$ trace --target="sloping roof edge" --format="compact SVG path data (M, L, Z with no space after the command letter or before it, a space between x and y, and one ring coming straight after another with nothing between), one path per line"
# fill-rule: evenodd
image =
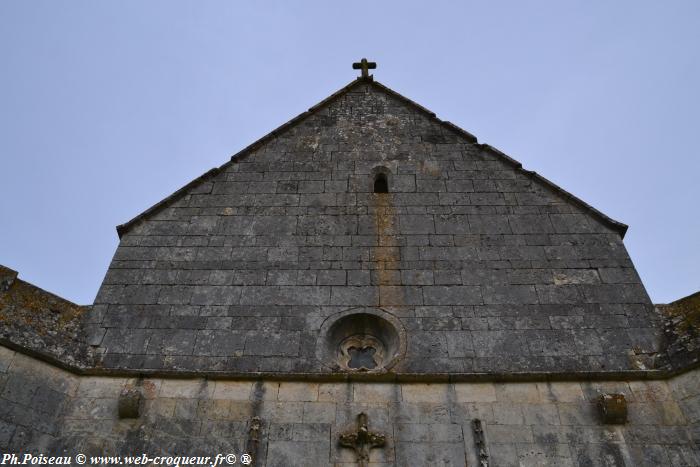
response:
M496 148L487 144L481 144L482 148L487 149L512 165L522 173L538 183L547 187L578 206L589 212L608 226L620 234L623 239L628 228L628 225L615 220L600 211L568 191L534 171L531 171L523 168L521 163L502 152Z
M372 80L358 78L345 86L310 108L306 111L301 113L244 148L229 158L231 159L218 167L213 168L188 183L167 197L152 206L125 223L118 225L116 228L119 238L129 231L132 227L142 220L155 213L170 203L180 198L185 192L218 173L231 163L244 157L254 150L306 118L344 94L359 83L364 83Z
M456 133L472 143L478 143L477 137L467 131L448 121L441 120L435 113L406 97L376 81L371 76L367 78L359 77L310 108L281 125L233 155L230 160L218 167L211 169L125 223L116 227L119 238L129 231L133 226L181 197L189 190L217 174L230 164L244 158L254 150L310 116L360 84L370 84L400 101L415 109L450 131ZM490 152L536 182L542 184L578 206L589 212L624 238L628 226L611 218L576 196L535 172L524 169L521 163L492 146L485 144L481 144L482 148Z

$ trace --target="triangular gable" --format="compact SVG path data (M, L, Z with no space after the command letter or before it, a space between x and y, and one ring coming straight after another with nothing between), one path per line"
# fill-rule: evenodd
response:
M439 119L436 114L408 98L370 78L364 78L360 77L350 83L317 104L273 130L269 133L232 156L230 160L217 168L213 168L190 182L172 194L149 208L129 221L116 227L118 234L120 238L130 230L133 226L164 208L181 197L189 190L219 173L229 165L244 158L258 148L327 106L359 85L368 84L402 102L447 129L459 135L471 143L478 143L477 137L450 122ZM488 144L480 144L481 148L487 150L500 159L513 167L525 176L546 187L588 212L604 224L620 234L624 239L628 226L612 219L574 195L533 171L524 169L521 163Z

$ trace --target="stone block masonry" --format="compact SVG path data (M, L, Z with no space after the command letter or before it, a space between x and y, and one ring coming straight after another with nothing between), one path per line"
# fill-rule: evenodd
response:
M480 419L483 425L490 466L700 466L698 446L700 430L700 373L696 370L665 381L538 382L509 383L392 383L260 381L76 376L32 358L0 347L0 451L52 455L126 455L130 454L214 456L219 453L244 453L248 445L249 429L254 416L261 420L256 456L259 466L353 466L356 460L354 451L338 445L339 435L355 427L357 413L366 412L371 430L386 436L386 446L370 450L370 465L429 465L478 466L471 420ZM629 405L629 422L624 425L604 425L597 414L596 401L602 393L623 393ZM120 393L137 387L144 400L139 419L119 419L118 408Z
M654 308L621 241L627 229L499 151L366 76L354 82L117 229L121 240L93 305L80 307L17 279L17 272L0 266L0 452L64 455L163 455L212 456L250 452L257 466L475 466L487 458L490 466L700 466L700 371L698 367L697 295ZM601 419L598 404L602 397L625 402L626 416Z
M440 121L379 84L359 81L314 111L253 147L120 231L121 241L94 305L96 338L91 340L100 366L112 370L212 372L216 373L319 374L326 371L317 360L307 358L324 319L355 307L380 307L398 317L409 332L407 356L393 369L397 374L546 373L621 373L660 368L665 364L658 355L662 337L653 308L622 243L619 225L522 169L509 158ZM373 193L373 176L380 171L388 175L389 194Z

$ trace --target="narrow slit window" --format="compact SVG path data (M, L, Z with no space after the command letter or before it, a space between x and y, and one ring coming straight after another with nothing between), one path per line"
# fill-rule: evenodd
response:
M388 193L388 184L386 175L381 173L376 175L374 183L374 193Z

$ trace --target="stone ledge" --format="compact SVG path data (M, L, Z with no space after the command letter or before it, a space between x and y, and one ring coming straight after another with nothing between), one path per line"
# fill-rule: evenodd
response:
M540 382L547 381L558 382L562 381L663 380L678 376L700 367L696 364L677 370L642 370L595 372L526 372L498 373L389 373L379 374L353 373L349 374L325 372L314 373L294 372L256 372L198 371L126 369L110 369L93 366L78 365L60 360L51 355L18 346L0 338L0 346L18 352L79 376L130 377L186 378L204 378L213 380L232 379L247 381L263 380L274 381L334 382L444 383L467 382Z

